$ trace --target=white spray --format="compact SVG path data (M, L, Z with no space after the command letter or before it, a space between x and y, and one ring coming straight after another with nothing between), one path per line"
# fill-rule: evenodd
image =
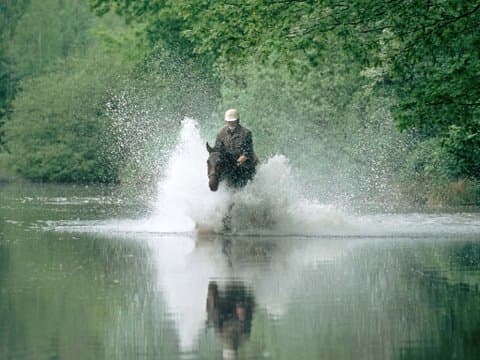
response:
M180 133L180 137L176 147L171 155L163 178L158 184L158 197L154 204L155 210L149 222L159 232L192 232L196 227L206 228L216 231L221 231L223 226L222 220L228 213L231 217L231 231L238 233L271 233L294 234L317 233L327 225L331 233L333 227L339 229L345 225L344 216L330 207L322 205L317 201L307 200L303 198L293 175L287 158L281 155L274 156L259 166L255 178L242 189L234 190L221 186L217 192L211 192L208 186L206 163L208 156L204 141L201 137L196 122L192 119L185 119Z

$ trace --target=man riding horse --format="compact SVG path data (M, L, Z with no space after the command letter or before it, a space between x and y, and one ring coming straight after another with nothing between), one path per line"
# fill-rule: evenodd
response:
M239 124L240 118L238 111L235 109L228 109L225 114L225 121L226 125L221 129L216 138L215 146L212 149L207 142L207 149L210 154L208 162L208 168L209 186L212 191L217 191L220 180L226 180L228 185L234 187L241 187L245 186L247 182L253 178L255 174L255 168L258 161L253 149L252 135L251 131Z

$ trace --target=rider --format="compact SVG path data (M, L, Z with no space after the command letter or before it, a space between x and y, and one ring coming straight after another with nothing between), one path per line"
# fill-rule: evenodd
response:
M238 174L244 183L252 179L255 174L255 167L258 160L254 152L251 131L239 124L240 119L239 112L235 109L230 109L225 112L225 120L226 126L223 127L217 135L214 149L219 149L223 147L225 151L235 159L238 169Z

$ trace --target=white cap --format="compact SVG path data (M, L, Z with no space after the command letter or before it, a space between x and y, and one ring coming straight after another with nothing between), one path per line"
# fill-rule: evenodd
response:
M235 109L230 109L225 112L225 121L227 122L231 122L239 120L239 114L237 110Z

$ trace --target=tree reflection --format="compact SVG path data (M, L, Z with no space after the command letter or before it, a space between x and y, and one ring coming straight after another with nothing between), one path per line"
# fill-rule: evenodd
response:
M213 327L222 344L222 355L223 359L236 359L238 354L238 350L241 345L248 340L251 332L253 313L255 305L254 297L252 291L246 287L243 283L238 281L226 283L222 290L218 284L214 281L209 281L206 304L207 318L207 327Z

